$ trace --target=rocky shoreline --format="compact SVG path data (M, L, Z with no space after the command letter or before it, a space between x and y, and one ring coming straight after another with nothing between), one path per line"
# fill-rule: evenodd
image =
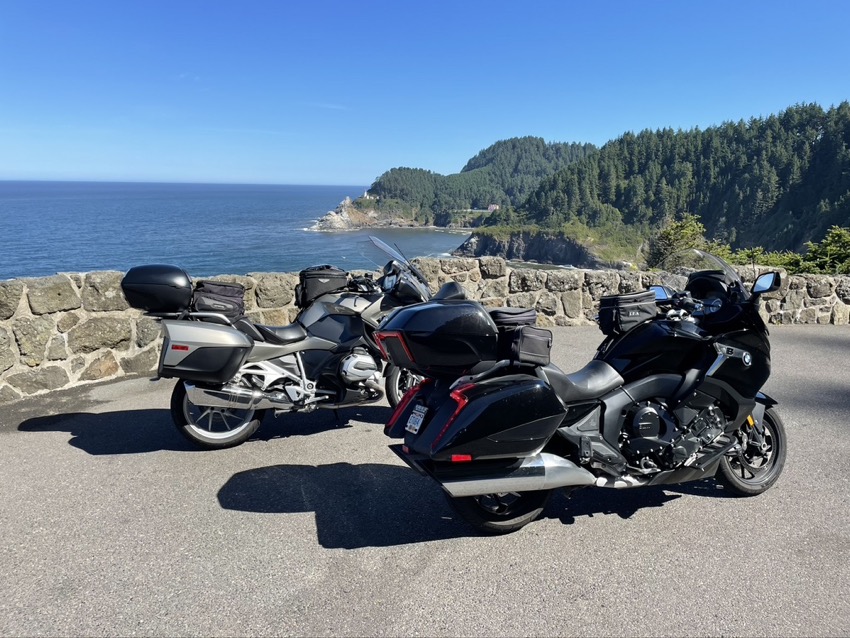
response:
M320 231L343 231L373 228L413 228L422 226L409 220L394 216L388 217L373 209L362 211L354 206L350 197L346 197L334 210L328 212L320 218L311 226L311 230Z

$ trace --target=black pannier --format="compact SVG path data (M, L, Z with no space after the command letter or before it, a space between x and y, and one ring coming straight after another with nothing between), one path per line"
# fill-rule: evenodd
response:
M133 267L126 273L121 282L122 291L127 301L131 307L154 313L178 313L189 309L192 299L192 283L186 272L177 266L162 264L153 264Z
M603 296L600 300L598 323L601 330L605 335L610 336L623 334L637 325L656 316L657 310L654 291L641 291L621 295Z
M302 270L299 274L300 283L296 286L295 295L295 303L300 308L305 308L315 299L324 294L346 288L349 281L349 273L330 265L319 265Z
M210 281L199 281L195 288L192 304L192 310L196 312L205 312L222 314L232 322L245 315L244 293L246 289L241 284Z

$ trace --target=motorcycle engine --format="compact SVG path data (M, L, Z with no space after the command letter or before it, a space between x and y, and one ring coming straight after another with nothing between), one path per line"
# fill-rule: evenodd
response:
M352 353L343 358L340 363L339 369L339 373L345 384L349 386L357 386L373 378L377 378L378 370L378 366L373 358L366 350L360 349L355 349Z
M620 436L620 448L630 465L644 472L652 472L671 469L692 463L701 449L710 444L723 433L724 420L721 412L713 406L703 409L694 416L686 426L681 426L663 403L654 401L645 401L634 404L626 414Z
M667 467L672 444L679 431L675 419L663 404L655 401L643 401L633 405L626 415L620 436L620 449L631 465L646 470L655 470Z

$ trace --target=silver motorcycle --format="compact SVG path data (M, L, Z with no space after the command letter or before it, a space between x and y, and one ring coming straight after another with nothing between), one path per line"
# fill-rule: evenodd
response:
M158 376L178 379L171 396L171 415L176 426L185 437L204 448L215 449L237 446L252 437L269 410L276 416L292 412L309 412L319 409L334 409L380 401L386 393L390 406L395 406L406 391L418 383L421 377L387 363L373 335L382 319L397 308L429 300L431 293L425 276L404 255L373 236L370 241L390 257L377 281L368 276L354 278L330 265L302 270L295 300L302 307L293 324L277 327L258 324L245 318L241 285L216 282L193 283L184 270L172 265L148 265L131 268L122 280L122 289L129 304L161 322L163 337Z

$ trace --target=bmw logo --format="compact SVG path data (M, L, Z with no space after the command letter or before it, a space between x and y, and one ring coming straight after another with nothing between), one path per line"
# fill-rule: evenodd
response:
M742 358L744 365L748 367L751 365L752 361L752 357L750 353L748 352L744 352Z

